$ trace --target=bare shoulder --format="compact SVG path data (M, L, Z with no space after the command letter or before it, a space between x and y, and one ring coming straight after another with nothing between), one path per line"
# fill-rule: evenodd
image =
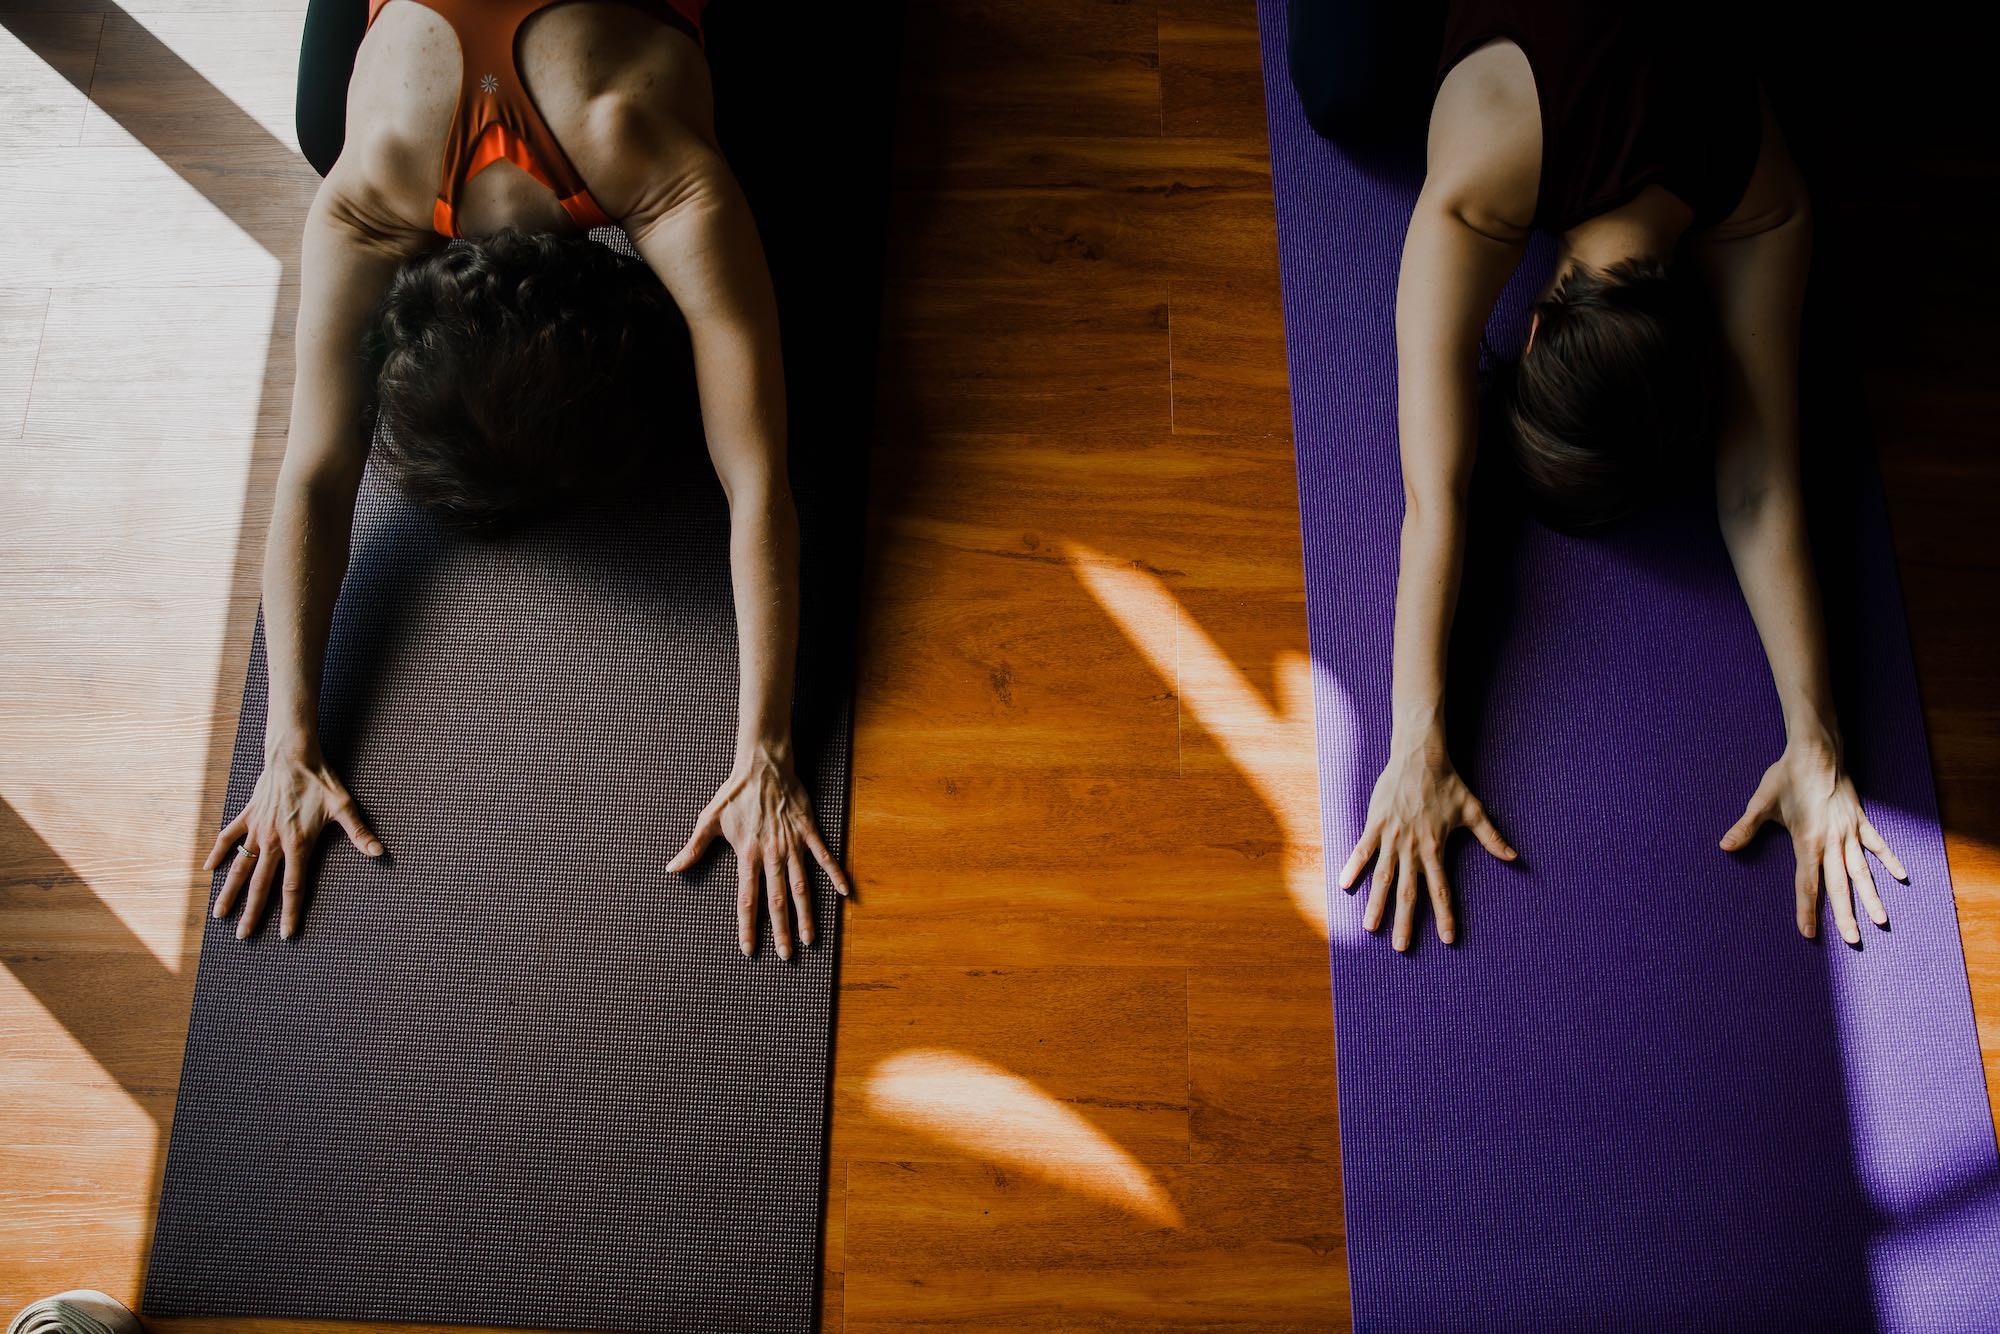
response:
M1809 192L1767 100L1762 103L1761 139L1757 162L1740 202L1726 219L1689 239L1696 248L1714 249L1749 240L1795 238L1802 245L1810 233L1811 212Z
M443 144L459 92L460 60L456 35L444 17L414 0L390 0L370 27L357 54L348 92L346 134L340 158L328 176L326 193L364 212L379 227L430 230Z
M540 112L602 208L619 220L631 218L677 188L677 182L720 160L714 137L713 92L709 68L698 44L684 32L629 5L576 0L541 11L523 26L519 49L524 80Z
M1522 50L1511 41L1496 38L1464 58L1445 76L1433 105L1428 143L1423 205L1450 213L1477 232L1509 242L1525 239L1532 226L1539 193L1542 140L1541 112L1532 69Z

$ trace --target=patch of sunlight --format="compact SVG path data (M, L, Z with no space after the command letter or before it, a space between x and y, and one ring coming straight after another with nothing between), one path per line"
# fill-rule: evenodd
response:
M1144 1167L1083 1117L1028 1081L974 1057L949 1051L912 1049L882 1061L870 1075L866 1090L872 1113L915 1130L951 1148L1006 1165L1057 1186L1118 1206L1161 1227L1179 1227L1184 1222L1175 1204Z
M1329 930L1327 887L1322 855L1317 781L1300 781L1300 759L1314 756L1313 667L1305 653L1285 652L1276 661L1277 703L1269 703L1156 576L1080 544L1066 545L1080 579L1155 671L1174 685L1182 704L1218 743L1269 808L1285 839L1284 878L1288 895L1299 916L1324 938ZM1351 720L1352 709L1338 683L1323 675L1318 685L1338 719ZM1354 731L1343 725L1334 734L1344 740ZM1177 627L1172 638L1160 632L1159 626Z
M17 149L51 142L75 143L86 95L61 71L49 64L5 25L0 25L0 111L0 148ZM48 32L53 25L45 18L29 34ZM74 43L65 50L75 51Z
M101 86L112 80L148 87L159 98L158 105L181 123L191 110L197 117L190 135L206 145L275 143L296 152L295 104L302 15L273 4L244 4L234 8L217 0L207 5L172 8L142 4L107 25L99 49L94 91L111 99L108 104L119 110L149 104L117 96L122 88ZM101 145L140 142L111 113L93 105L83 132L84 145ZM176 124L175 133L191 136Z

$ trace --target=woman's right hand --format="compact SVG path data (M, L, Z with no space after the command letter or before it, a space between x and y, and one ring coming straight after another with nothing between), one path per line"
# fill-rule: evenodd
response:
M1351 888L1372 856L1377 864L1362 921L1370 932L1380 929L1392 889L1396 903L1392 943L1397 951L1406 951L1413 941L1419 877L1426 883L1442 941L1450 945L1457 934L1449 884L1443 869L1442 852L1454 830L1467 826L1491 854L1505 861L1514 861L1517 852L1500 836L1483 807L1460 778L1440 743L1403 750L1391 759L1375 785L1364 830L1338 880L1343 890Z
M203 867L212 873L240 840L241 844L212 910L217 919L227 916L248 888L236 935L243 940L255 930L267 909L271 888L282 870L281 937L289 938L296 933L303 910L303 868L326 824L338 822L357 849L370 858L382 855L383 845L367 828L351 795L314 747L273 750L245 808L221 832Z

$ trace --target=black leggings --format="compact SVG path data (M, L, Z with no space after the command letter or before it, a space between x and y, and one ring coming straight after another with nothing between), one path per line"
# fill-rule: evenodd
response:
M1320 134L1348 145L1389 147L1421 142L1428 121L1443 38L1445 7L1443 0L1287 0L1289 72L1309 121Z
M367 27L369 0L310 0L305 19L299 60L295 118L298 141L305 157L322 177L326 175L340 154L344 139L347 93L357 53Z

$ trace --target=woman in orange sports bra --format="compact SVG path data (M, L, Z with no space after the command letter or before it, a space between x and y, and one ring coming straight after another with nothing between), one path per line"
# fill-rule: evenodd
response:
M211 868L238 847L214 911L221 917L243 902L239 937L253 932L277 892L283 935L299 926L304 861L325 826L337 822L365 855L384 851L319 749L316 726L322 657L347 560L351 518L375 421L388 426L377 462L410 497L464 526L493 526L621 473L659 426L641 389L691 351L706 441L729 500L742 688L736 765L669 870L685 869L720 834L733 846L753 891L739 898L739 946L752 952L759 899L768 906L780 955L813 940L804 859L815 858L843 894L848 882L820 836L792 763L790 721L799 588L797 519L787 480L785 399L776 305L754 219L716 140L699 0L365 0L311 0L300 63L299 142L324 179L305 222L291 430L274 504L264 570L264 618L270 678L265 767L250 801L210 852ZM623 258L585 235L597 225L622 226L644 263Z

